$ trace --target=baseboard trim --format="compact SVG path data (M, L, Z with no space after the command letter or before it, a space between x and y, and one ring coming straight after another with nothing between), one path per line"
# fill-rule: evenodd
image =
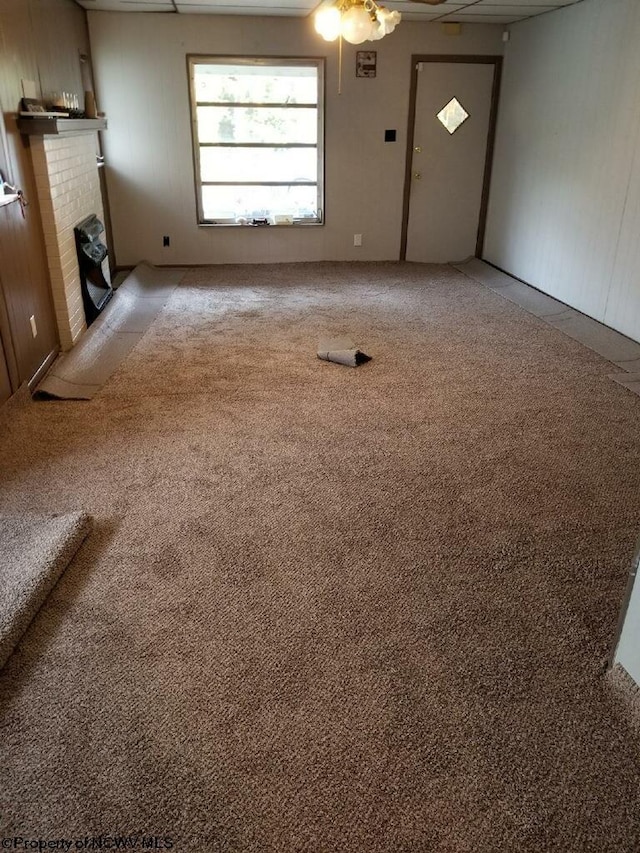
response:
M512 273L493 263L479 256L476 260L479 260L501 273L508 276L516 282L523 284L532 289L560 303L573 312L597 324L607 330L615 333L633 344L639 344L640 341L635 339L613 327L575 307L570 304L565 302L557 296L551 294L523 279L516 276Z

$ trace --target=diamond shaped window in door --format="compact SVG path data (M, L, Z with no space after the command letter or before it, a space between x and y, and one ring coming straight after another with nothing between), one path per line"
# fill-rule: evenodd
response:
M463 122L470 116L455 97L449 101L437 115L438 119L451 135L463 124Z

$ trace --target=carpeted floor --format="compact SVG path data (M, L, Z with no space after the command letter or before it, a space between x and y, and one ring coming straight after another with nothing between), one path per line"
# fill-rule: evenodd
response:
M21 395L0 411L0 512L86 507L96 526L0 675L2 734L0 836L68 840L100 835L169 838L175 850L229 853L472 853L631 852L640 848L640 736L623 697L603 674L639 526L640 398L608 379L611 363L453 269L419 264L327 264L205 268L189 272L144 338L92 402L32 402ZM374 359L355 370L317 359L317 341L346 335Z
M90 531L91 519L81 511L63 514L27 515L12 516L0 515L0 670L34 616Z

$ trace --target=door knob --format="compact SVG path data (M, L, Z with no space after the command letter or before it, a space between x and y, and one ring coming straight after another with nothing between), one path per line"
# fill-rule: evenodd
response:
M422 176L420 172L414 172L413 177L414 179L419 180L420 180Z
M414 148L414 152L421 153L422 151L422 147L420 146L415 146Z

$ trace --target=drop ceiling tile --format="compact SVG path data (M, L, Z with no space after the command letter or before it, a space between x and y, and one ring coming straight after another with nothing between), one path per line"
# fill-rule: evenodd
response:
M173 3L169 0L78 0L79 4L88 11L110 11L133 12L173 12Z
M269 14L275 9L299 8L300 9L315 9L318 5L317 0L176 0L177 6L193 7L197 7L213 13L220 13L220 10L227 10L231 8L243 9L244 8L261 8L264 14Z
M276 0L277 5L260 5L258 0L250 0L244 5L240 5L240 0L230 0L229 4L218 3L214 6L210 4L201 4L190 2L185 3L177 2L178 12L182 14L199 14L251 16L307 16L316 5L301 6L302 0L297 0L289 6L284 5L288 0Z
M466 8L461 4L447 4L446 8L443 6L433 6L417 3L389 0L383 0L383 5L390 9L400 11L405 21L420 21L424 22L441 20L443 16L461 9Z
M445 22L475 23L490 24L507 24L514 23L523 19L524 15L511 15L501 14L489 15L455 13L452 15L438 20Z
M478 9L488 6L494 6L511 7L516 10L522 7L528 7L533 6L542 7L548 10L580 2L582 0L478 0L472 5Z
M389 8L401 11L407 21L461 21L469 23L492 23L499 24L510 23L577 3L583 0L462 0L433 6L425 3L389 0L385 3ZM177 10L182 13L203 13L225 15L288 16L305 16L318 7L318 0L176 0ZM172 0L76 0L80 5L89 10L136 12L171 12L175 10Z
M438 15L430 15L418 12L411 11L407 12L402 11L402 20L406 22L433 22L438 23L446 21L454 21L456 18L443 18L442 14ZM398 8L387 3L388 8L393 9Z
M441 16L446 13L458 10L464 8L464 4L448 4L445 6L433 6L411 2L406 2L406 0L382 0L382 4L386 7L396 9L402 12L415 13L432 16Z
M512 0L507 4L498 4L494 1L489 4L479 4L460 10L460 14L487 15L507 15L519 17L521 18L553 11L556 7L549 4L544 5L540 4L515 5Z

